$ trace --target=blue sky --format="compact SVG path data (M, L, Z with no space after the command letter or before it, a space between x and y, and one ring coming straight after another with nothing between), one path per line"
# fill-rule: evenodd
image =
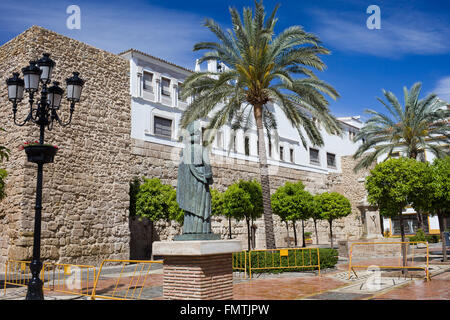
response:
M411 87L417 80L423 83L421 98L431 92L437 92L445 101L450 101L450 2L431 0L361 1L351 0L343 1L284 0L274 1L264 0L266 11L271 11L276 3L281 4L278 14L277 33L292 25L302 25L306 31L316 33L333 54L323 57L328 69L318 76L334 86L342 97L330 103L331 111L338 116L360 115L365 119L364 110L368 108L383 110L376 98L382 96L382 88L394 92L402 102L403 86ZM245 6L253 6L253 1L212 1L200 0L180 1L126 0L92 1L80 0L39 1L23 0L19 1L1 0L0 5L0 45L6 42L33 25L39 25L105 50L115 53L134 48L162 58L193 70L195 58L201 56L201 52L191 52L195 42L214 40L211 33L201 24L204 18L213 18L225 28L230 26L228 7L233 6L241 10ZM67 14L65 9L73 3L81 8L81 30L71 30L66 27ZM370 14L366 13L367 6L377 4L381 11L381 30L369 30L366 26L366 21Z

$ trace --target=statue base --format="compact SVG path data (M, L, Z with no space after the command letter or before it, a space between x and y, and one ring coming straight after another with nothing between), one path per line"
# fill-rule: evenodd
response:
M233 299L233 280L232 257L233 252L238 252L242 250L242 246L241 241L235 240L209 240L203 241L177 241L163 242L159 241L153 243L153 254L159 256L163 256L163 295L164 299L173 300L226 300Z
M174 241L186 241L205 240L221 240L221 236L219 234L209 233L193 233L191 234L185 234L177 235L174 237Z

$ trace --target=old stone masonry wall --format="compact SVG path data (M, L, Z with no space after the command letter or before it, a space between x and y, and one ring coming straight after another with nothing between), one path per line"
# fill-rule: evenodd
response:
M40 58L44 52L48 52L56 63L53 80L61 82L61 87L65 88L65 79L77 70L85 81L81 102L77 104L71 125L62 129L56 123L52 132L46 131L45 141L60 147L54 163L44 165L44 173L41 258L50 261L97 264L104 258L129 258L129 229L128 225L130 150L130 126L129 63L118 56L39 27L32 27L0 48L0 127L6 128L6 133L0 132L0 145L6 145L12 152L9 160L1 165L8 171L6 192L7 196L0 204L0 268L3 268L6 259L27 260L31 258L33 238L33 227L37 165L27 162L24 151L18 150L18 146L25 141L39 139L39 128L32 123L20 128L12 124L11 104L8 100L5 79L27 65L29 61ZM27 98L18 107L18 118L23 120L28 109ZM68 115L68 103L64 99L62 106L63 117Z
M350 157L343 157L342 162L343 174L332 174L328 175L281 167L270 167L271 193L287 181L294 182L301 180L305 185L307 190L315 194L327 191L337 191L348 197L352 204L352 214L345 218L333 222L333 234L339 239L358 238L362 233L362 227L360 221L360 213L356 205L364 198L365 192L362 180L366 173L362 171L357 174L353 173L354 160ZM160 178L162 182L176 187L178 165L180 149L158 144L133 139L131 151L132 155L132 175L137 177ZM259 168L257 163L241 160L211 156L211 161L214 178L214 183L212 187L224 192L227 187L240 179L249 180L254 179L259 180ZM181 233L181 229L178 223L159 221L154 224L156 236L154 240L172 240L174 235ZM274 227L277 247L287 247L287 232L285 223L282 223L278 216L274 215ZM221 234L223 240L228 238L228 219L221 217L214 217L212 223L213 232ZM232 221L233 238L241 239L245 248L247 245L247 227L244 221L238 222ZM262 218L255 221L256 228L256 248L265 248L264 222ZM319 244L329 243L329 224L325 221L318 222ZM313 220L305 221L305 231L314 232ZM297 222L296 230L300 240L301 224ZM293 229L290 223L289 237L294 238ZM315 243L315 235L313 239Z

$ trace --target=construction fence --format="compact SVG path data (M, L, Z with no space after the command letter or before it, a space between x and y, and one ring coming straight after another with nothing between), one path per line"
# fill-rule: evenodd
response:
M350 247L348 270L348 280L353 275L358 278L357 269L361 269L378 268L386 273L389 272L397 272L402 271L404 275L408 274L412 276L421 271L425 273L425 278L430 281L429 266L429 249L428 242L423 242L419 241L417 242L360 242L352 243Z
M71 295L84 296L94 299L135 300L140 299L145 288L147 292L151 287L162 286L162 276L155 276L155 265L161 265L163 261L119 260L104 260L99 269L90 265L43 263L42 269L40 273L40 278L43 282L43 290L49 292L54 292ZM30 269L30 261L25 261L7 260L5 267L4 294L7 295L7 288L12 286L27 287L32 277ZM153 292L153 296L158 296L159 292ZM149 298L148 292L145 298Z

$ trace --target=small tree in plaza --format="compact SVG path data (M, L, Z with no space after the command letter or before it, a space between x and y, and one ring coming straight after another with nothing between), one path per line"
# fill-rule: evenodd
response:
M430 180L428 164L424 163L408 158L401 158L397 159L390 159L376 165L374 169L370 171L370 176L367 177L365 185L368 193L368 203L378 206L381 215L391 217L399 217L401 237L402 242L405 242L405 234L402 211L408 204L412 204L417 208L419 203L423 203L418 199L428 192L426 190ZM406 266L406 246L402 245L403 266ZM401 272L405 273L405 269Z
M223 204L224 214L229 217L231 217L239 221L245 218L247 223L248 235L248 251L251 247L251 243L250 222L250 215L249 213L253 211L253 206L250 194L243 189L237 184L233 184L227 188L223 195Z
M316 239L316 244L319 244L318 234L317 227L317 221L322 219L321 213L318 204L318 195L314 195L309 207L309 215L313 220L315 233Z
M216 189L212 188L211 189L211 215L214 216L224 216L228 219L229 231L229 239L232 239L232 229L231 222L232 216L231 216L227 213L229 212L224 210L224 193L221 192Z
M333 220L339 219L348 216L351 212L351 205L349 200L344 196L336 192L326 192L316 196L317 204L317 208L320 212L321 219L329 221L330 229L331 248L333 248L334 244L333 238L332 225Z
M310 217L310 209L313 196L307 191L306 191L303 183L300 181L296 183L287 182L282 186L278 188L271 198L272 208L274 213L280 216L281 220L286 223L288 237L289 239L288 221L292 221L293 225L295 244L297 247L296 223L297 219L302 221L302 232L303 246L305 246L304 221Z
M447 261L446 244L444 234L445 229L444 220L445 217L449 217L450 213L450 156L448 156L443 159L435 159L432 165L428 167L428 178L423 180L426 183L421 185L422 189L420 193L416 194L413 200L413 206L422 210L432 212L437 214L439 222L442 245L443 261Z
M184 213L182 209L180 209L176 200L176 190L171 186L162 184L159 178L155 178L153 179L144 179L143 183L139 187L136 197L136 215L146 217L152 221L156 221L162 219L166 221L174 220L183 225Z

